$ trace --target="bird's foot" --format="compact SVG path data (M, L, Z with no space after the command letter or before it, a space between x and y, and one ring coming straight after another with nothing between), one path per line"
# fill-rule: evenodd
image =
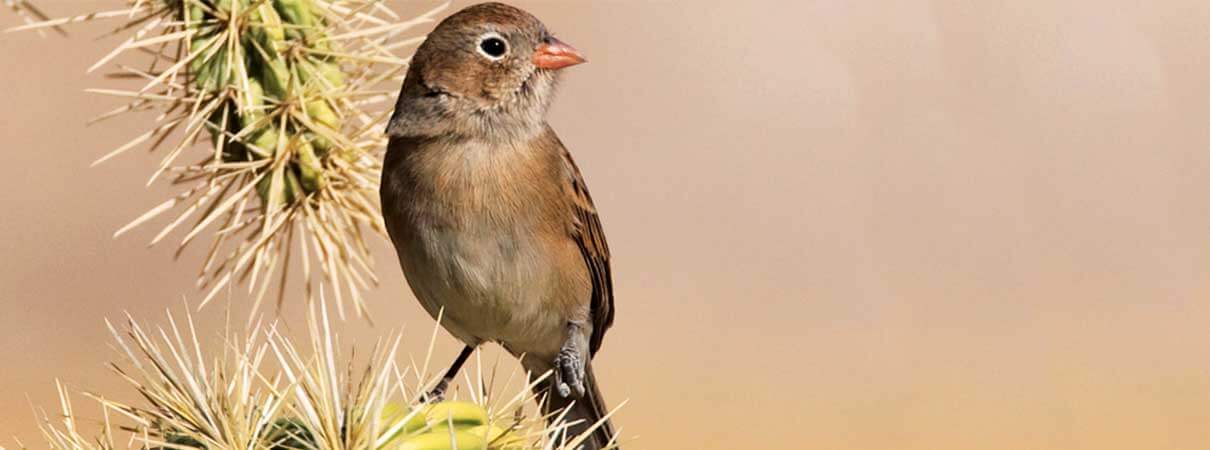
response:
M571 396L580 397L585 394L585 367L587 358L584 352L583 336L579 331L579 326L571 322L568 326L568 337L554 361L554 371L555 385L559 395L565 398Z
M445 392L447 390L450 380L443 377L434 388L425 394L422 400L429 403L437 403L443 401Z
M452 382L467 359L473 352L477 344L465 346L456 359L436 386L422 397L423 401L434 403L444 400L444 394L450 383Z

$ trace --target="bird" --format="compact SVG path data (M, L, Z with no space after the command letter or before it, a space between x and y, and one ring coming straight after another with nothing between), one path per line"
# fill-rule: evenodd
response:
M410 289L424 309L465 346L428 397L439 398L471 353L483 343L496 342L518 359L531 377L552 372L534 387L549 422L566 410L564 440L591 431L584 448L601 449L617 443L591 363L615 317L610 255L599 215L578 166L545 118L563 70L587 61L581 52L553 36L539 19L524 10L500 3L483 3L465 8L440 21L414 53L393 112L387 124L388 146L383 162L380 197L385 225Z

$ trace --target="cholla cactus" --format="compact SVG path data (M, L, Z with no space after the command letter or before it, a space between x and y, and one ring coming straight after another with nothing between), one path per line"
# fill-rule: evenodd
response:
M91 92L127 99L128 103L95 119L103 120L129 112L160 111L151 129L97 160L101 162L141 145L166 151L148 183L166 177L184 190L119 230L115 236L173 210L178 212L151 242L157 243L179 228L181 248L209 233L214 238L201 269L199 285L208 289L203 306L228 287L245 282L258 308L275 281L283 287L292 259L302 263L308 299L326 286L333 292L341 315L351 304L360 315L366 311L361 292L376 281L365 235L383 232L377 196L384 125L408 60L395 53L410 51L423 37L405 36L412 27L431 20L445 4L406 21L378 0L128 0L126 8L36 23L18 29L55 27L74 22L116 18L128 20L118 29L130 37L88 70L104 67L122 53L136 52L150 59L144 68L116 65L121 76L141 80L142 86L131 90L95 89Z
M567 438L557 437L566 424L547 427L543 418L530 413L533 383L520 373L498 377L494 366L486 371L481 361L464 375L466 400L427 404L422 395L439 379L442 373L427 373L427 357L422 366L397 364L400 338L391 336L378 345L361 368L340 356L341 345L322 307L312 312L309 324L310 345L298 347L272 324L256 324L243 337L228 331L219 354L210 357L189 314L182 323L169 314L167 327L149 329L129 318L122 329L109 326L126 361L111 365L116 373L131 384L144 400L137 404L119 402L97 393L85 394L102 404L99 436L91 437L81 429L97 426L80 419L63 384L59 384L61 416L42 415L42 430L50 448L58 450L143 449L203 449L426 450L491 450L572 449L588 435Z
M376 202L384 125L408 60L395 54L419 43L422 38L404 36L415 25L429 21L444 5L405 21L377 0L129 0L124 8L26 25L19 29L47 28L89 20L126 19L118 30L131 36L89 70L105 66L125 51L148 55L147 67L116 66L121 75L144 82L132 90L97 89L92 92L128 99L128 103L96 119L104 120L130 112L159 111L152 128L99 159L98 163L141 145L165 151L149 182L166 177L184 190L117 231L117 235L170 211L178 211L151 243L181 229L181 247L208 233L214 235L199 281L209 289L203 305L224 289L244 281L259 306L276 279L283 286L292 259L301 261L310 297L310 345L299 348L272 324L252 323L243 335L226 331L220 353L209 356L188 313L183 326L171 315L167 326L150 331L130 318L122 329L109 326L127 361L112 368L144 398L142 403L125 403L97 393L86 394L103 406L99 437L84 432L66 389L59 385L61 416L42 415L42 429L51 449L184 449L445 450L573 449L588 436L562 436L568 425L557 419L552 427L532 409L534 379L515 372L503 384L504 396L494 370L466 371L466 402L427 404L422 398L443 374L428 372L428 357L422 366L397 364L399 337L386 339L357 370L336 352L342 347L330 325L323 286L330 286L342 314L349 303L364 313L360 291L375 281L364 235L383 230Z

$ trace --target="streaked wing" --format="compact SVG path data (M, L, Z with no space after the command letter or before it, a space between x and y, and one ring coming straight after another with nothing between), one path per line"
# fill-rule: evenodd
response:
M614 302L609 250L600 220L582 175L568 151L556 138L562 154L567 182L565 189L572 207L573 214L568 229L571 236L578 244L592 282L591 315L593 330L590 342L590 351L594 356L602 344L605 333L614 321Z

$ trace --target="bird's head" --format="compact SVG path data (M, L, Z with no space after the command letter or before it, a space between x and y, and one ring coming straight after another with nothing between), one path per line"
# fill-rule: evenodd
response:
M553 37L539 20L523 10L499 3L483 3L466 8L441 21L415 53L387 131L393 137L423 137L452 136L497 139L512 139L540 131L557 82L559 69L586 61L577 50Z

